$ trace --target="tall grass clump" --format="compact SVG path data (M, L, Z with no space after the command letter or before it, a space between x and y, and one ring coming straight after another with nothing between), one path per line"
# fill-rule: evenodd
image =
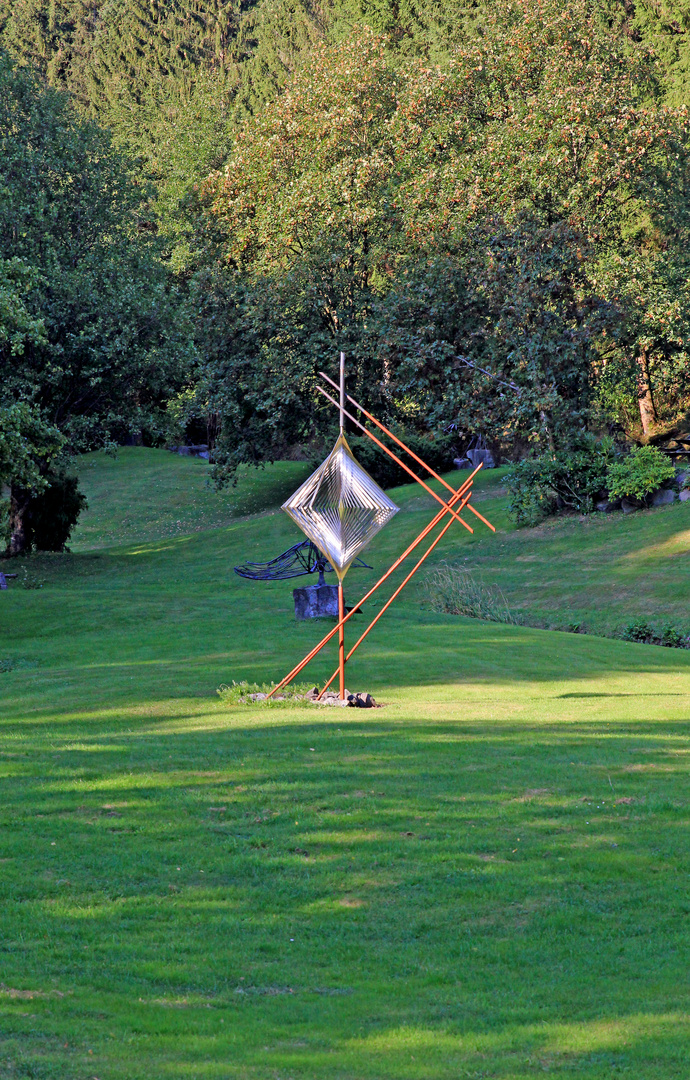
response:
M509 609L504 595L498 586L487 586L483 582L476 580L469 569L449 563L442 563L425 578L424 585L427 598L433 610L442 613L459 615L494 622L517 624L518 620Z

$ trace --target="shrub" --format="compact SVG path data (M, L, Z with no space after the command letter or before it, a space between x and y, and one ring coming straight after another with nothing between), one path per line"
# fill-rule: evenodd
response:
M234 680L230 685L224 684L217 689L217 693L224 704L229 705L246 704L267 707L279 707L301 705L311 705L310 701L306 698L306 694L314 688L312 683L291 683L281 689L278 697L269 699L265 698L255 702L250 695L261 694L268 695L275 684L265 684L250 683L245 680L238 682Z
M611 499L624 498L643 502L666 482L674 478L675 470L669 458L655 447L643 446L635 449L619 462L612 463L608 471L607 486Z
M621 632L622 639L630 642L647 643L651 643L654 636L654 631L650 624L645 621L642 620L630 623L624 626Z
M535 524L547 516L561 511L590 512L598 494L606 490L607 472L615 459L614 443L610 438L597 439L586 434L575 444L568 448L522 461L515 465L506 478L510 494L509 509L519 526Z
M620 636L623 640L640 643L653 644L673 648L688 648L690 644L689 637L673 625L666 625L658 634L646 620L639 620L625 625L620 632Z
M412 482L410 476L366 436L348 436L348 442L355 456L362 466L382 488L388 488ZM453 468L453 435L420 435L414 432L395 430L393 431L415 453L433 469L439 473ZM379 432L375 430L376 437L386 444L402 461L423 478L427 475L423 469L400 448L394 444Z
M675 627L669 625L663 628L661 635L660 642L662 646L674 648L688 648L688 637Z
M517 621L508 608L506 599L498 586L489 587L475 580L470 571L460 566L444 563L426 577L424 582L425 590L432 609L441 613L453 614L495 622L515 624Z
M28 536L30 544L38 550L59 552L63 551L81 512L87 505L86 497L79 490L77 477L63 471L51 474L49 486L42 492L31 499L28 521Z

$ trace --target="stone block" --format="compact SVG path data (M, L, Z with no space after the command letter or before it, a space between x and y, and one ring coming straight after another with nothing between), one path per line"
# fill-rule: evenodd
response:
M338 619L338 588L334 585L319 585L292 589L295 608L295 618L302 619L322 617Z
M489 449L475 449L467 451L467 458L469 458L472 467L475 468L481 463L484 468L495 468L495 463L492 455Z
M660 489L652 496L651 505L654 507L658 507L670 504L675 501L675 494L672 490L666 489Z

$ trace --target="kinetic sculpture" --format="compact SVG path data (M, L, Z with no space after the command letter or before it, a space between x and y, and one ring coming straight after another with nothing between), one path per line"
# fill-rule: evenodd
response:
M306 540L291 547L273 559L262 563L248 562L233 569L239 577L257 581L270 581L285 580L318 573L320 585L325 583L324 574L333 571L333 567L311 540ZM351 567L373 568L357 557Z
M339 640L339 666L320 692L320 698L338 675L340 700L345 700L345 664L445 534L455 519L472 534L473 530L458 513L466 507L495 533L495 528L470 504L471 486L480 464L456 491L381 423L345 392L344 373L344 352L340 356L340 404L319 385L316 389L340 410L340 434L330 455L282 507L322 553L328 558L338 577L338 623L270 693L269 698L297 675L337 632ZM344 613L343 578L359 553L399 509L356 461L345 439L344 420L346 416L430 494L443 507L421 533L349 613ZM450 518L407 576L394 592L349 652L345 656L344 625L349 619L448 513ZM345 409L346 400L453 494L447 502L423 481L367 428ZM321 371L320 376L337 390L337 385Z

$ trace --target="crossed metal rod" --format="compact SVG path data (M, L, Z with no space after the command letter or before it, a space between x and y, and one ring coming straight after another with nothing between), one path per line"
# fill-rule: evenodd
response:
M343 626L349 619L390 576L405 559L448 513L452 517L350 650L346 657L341 654L339 666L323 688L319 696L323 695L340 671L342 677L344 665L440 541L454 520L458 521L473 534L473 529L459 516L459 512L466 507L495 533L495 528L469 503L473 478L482 466L478 465L457 491L441 477L399 439L348 394L346 399L416 461L434 478L453 494L447 502L436 493L367 428L345 410L342 389L339 402L335 401L322 387L317 387L320 393L339 409L341 414L346 416L407 473L441 504L442 508L430 522L359 602L346 616L340 609L337 625L269 692L269 698L299 674L303 669L335 635L339 635L340 653L344 652ZM321 376L336 389L341 389L325 373L319 372ZM453 509L460 502L458 510Z
M347 393L346 398L355 408L387 435L406 452L434 478L442 484L449 492L454 493L453 487L429 466L398 438L351 396ZM483 517L472 505L468 503L468 508L471 512L494 532L496 531L494 526ZM326 373L319 372L320 376L333 386L338 387ZM397 458L394 459L419 482L419 478ZM365 434L371 435L364 426L352 417L350 417ZM388 449L375 439L376 443L394 457ZM431 489L427 488L435 498L439 498Z

